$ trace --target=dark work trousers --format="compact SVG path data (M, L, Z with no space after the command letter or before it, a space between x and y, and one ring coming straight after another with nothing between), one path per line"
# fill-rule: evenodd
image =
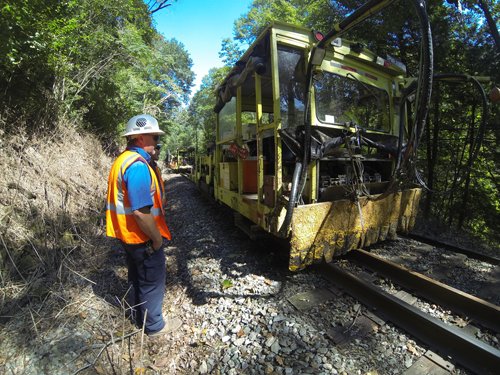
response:
M130 305L136 307L132 310L135 314L135 321L138 326L142 326L144 319L146 315L145 328L145 332L149 334L159 331L163 328L165 324L162 314L162 305L165 291L166 273L166 260L163 246L149 256L147 252L149 247L145 244L135 245L122 244L126 253L128 269L128 280L131 287L127 300Z

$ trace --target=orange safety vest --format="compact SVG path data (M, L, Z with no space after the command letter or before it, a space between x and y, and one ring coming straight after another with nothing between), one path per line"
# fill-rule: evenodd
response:
M160 189L162 200L165 194L164 187L164 180L163 182L161 171L157 164L156 164L153 169L154 169L158 182Z
M150 172L151 180L151 195L153 199L153 205L151 212L162 237L171 240L171 234L165 221L160 188L155 172L141 155L136 152L126 150L116 159L111 169L108 181L108 185L106 215L106 232L107 236L117 238L127 244L139 244L151 240L140 228L135 219L130 204L126 185L123 179L126 169L135 162L142 162L147 165Z

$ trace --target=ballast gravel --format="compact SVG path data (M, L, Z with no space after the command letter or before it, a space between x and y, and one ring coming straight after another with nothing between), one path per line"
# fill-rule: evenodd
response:
M358 324L368 308L330 284L312 269L297 273L288 272L285 258L281 257L282 245L271 239L253 241L234 226L233 212L203 195L187 178L176 174L165 174L168 203L167 220L174 237L167 247L167 288L164 309L168 316L179 316L184 323L179 330L168 335L150 339L137 332L125 317L126 309L123 302L127 289L125 259L118 249L103 238L100 249L106 256L104 260L96 255L93 273L83 275L80 269L58 295L50 294L42 305L26 309L2 325L0 333L0 372L4 374L106 374L123 373L146 374L382 374L403 374L429 349L389 323L363 333ZM41 307L54 306L49 314ZM465 370L453 370L463 375Z

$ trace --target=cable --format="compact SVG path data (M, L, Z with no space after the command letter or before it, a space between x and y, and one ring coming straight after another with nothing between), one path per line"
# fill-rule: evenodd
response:
M435 74L433 78L437 81L452 82L471 82L478 90L480 94L482 103L482 119L476 136L470 147L470 155L467 167L463 173L470 173L471 168L479 153L483 140L486 126L489 116L489 107L486 93L480 82L474 77L466 74L454 73L442 73L440 74ZM417 168L415 162L414 169L414 173L418 183L425 189L430 192L441 194L447 194L454 190L450 189L440 192L429 188L425 182Z

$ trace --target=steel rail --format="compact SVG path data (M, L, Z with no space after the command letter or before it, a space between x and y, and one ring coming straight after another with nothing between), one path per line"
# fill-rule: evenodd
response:
M434 246L444 248L451 251L464 254L471 258L486 262L491 264L496 265L500 264L500 259L496 257L483 254L477 252L472 250L460 247L447 243L442 242L416 234L407 234L403 235L397 235L401 238L408 238Z
M349 253L348 258L360 263L378 273L388 277L399 284L411 290L417 294L440 305L444 305L456 312L472 319L483 326L491 329L496 332L500 332L500 307L477 297L464 292L421 274L417 272L413 271L363 250L354 250Z
M317 267L326 278L345 290L355 298L384 315L393 323L428 345L440 353L451 356L455 362L478 374L497 374L500 367L500 351L469 335L462 330L447 324L423 312L417 308L387 293L380 288L332 264L323 264Z

